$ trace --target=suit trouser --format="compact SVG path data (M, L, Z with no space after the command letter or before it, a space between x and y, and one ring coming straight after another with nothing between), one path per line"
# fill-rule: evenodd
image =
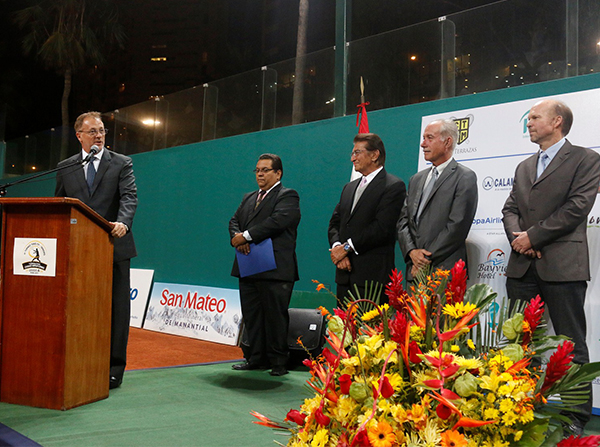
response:
M285 366L288 359L288 344L287 339L289 324L289 317L288 310L294 283L286 281L240 279L239 286L242 311L249 347L248 355L246 359L249 363L258 365Z
M130 297L130 259L125 260L113 263L112 313L111 318L111 343L110 366L110 375L115 377L119 380L122 379L126 364L126 356L129 331L131 302Z
M524 276L520 278L507 278L506 286L509 299L528 301L535 297L539 294L548 309L554 330L556 334L568 336L575 343L573 363L584 364L589 363L589 354L586 339L586 320L584 306L587 285L587 281L577 281L559 282L545 281L540 278L536 269L536 262L532 261L531 265ZM584 425L591 418L592 403L591 384L589 384L590 397L588 402L577 407L582 413L572 415Z

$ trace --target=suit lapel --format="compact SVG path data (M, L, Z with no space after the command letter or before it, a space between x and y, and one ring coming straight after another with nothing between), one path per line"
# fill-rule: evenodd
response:
M427 207L436 193L447 179L454 175L457 169L458 165L457 161L453 159L452 160L440 175L435 183L431 192L424 205L423 210ZM424 188L421 188L421 196ZM417 207L418 210L418 204Z
M81 166L83 159L80 152L78 156L76 157L74 161L78 161L80 164L76 169L74 173L75 180L78 185L80 190L84 191L84 195L86 195L89 199L89 193L87 183L85 178L84 167Z
M248 221L248 225L252 221L269 202L276 199L275 198L282 187L281 183L268 193L257 207L255 207L257 195L258 195L258 191L255 191L251 196L249 200L250 212Z
M107 149L105 149L98 168L91 191L90 196L94 196L93 195L101 181L104 175L107 171L110 165L112 157L111 156ZM87 190L87 184L86 187Z
M543 180L557 170L560 165L567 159L571 151L572 146L568 140L565 140L565 143L560 149L550 163L543 172L541 176L535 181L533 183L539 182ZM534 175L537 175L537 157L535 157L535 161L536 159L534 170L536 171Z
M361 204L369 201L380 189L385 179L386 174L385 169L382 169L373 179L366 187L351 213L351 218L361 206ZM350 199L350 208L352 207L353 199L361 179L358 179L356 187L352 189L353 193Z

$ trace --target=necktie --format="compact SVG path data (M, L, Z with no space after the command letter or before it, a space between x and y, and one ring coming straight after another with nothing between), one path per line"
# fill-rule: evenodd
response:
M92 189L92 185L93 185L96 173L96 170L94 166L94 158L93 158L88 162L87 171L87 180L88 190L91 194Z
M266 191L260 190L258 194L255 206L255 210L257 208L264 198L266 194Z
M361 181L356 189L351 210L351 212L353 211L355 207L367 186L367 177L363 176Z
M417 223L422 212L426 202L432 191L439 174L436 167L434 165L432 168L432 173L431 178L429 182L424 188L420 203L418 209L416 217Z
M538 166L537 178L539 178L547 167L549 163L549 157L546 152L543 152L540 156L540 166Z

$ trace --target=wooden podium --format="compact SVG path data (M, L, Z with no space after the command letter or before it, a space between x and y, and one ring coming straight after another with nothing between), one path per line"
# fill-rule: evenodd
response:
M2 213L0 284L0 402L63 410L109 397L109 379L113 247L110 235L112 225L78 199L66 198L2 198L0 202ZM46 272L42 267L36 271L36 261L48 265ZM55 276L42 276L51 270L52 262L55 266ZM56 244L55 260L51 249ZM29 262L24 262L18 256L28 258Z

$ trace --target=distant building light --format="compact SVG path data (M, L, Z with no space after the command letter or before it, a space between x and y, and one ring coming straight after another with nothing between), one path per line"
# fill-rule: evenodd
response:
M146 125L147 126L155 126L161 124L161 122L160 121L148 118L149 119L146 119L142 120L142 124Z
M167 58L165 57L155 57L151 58L151 61L156 62L162 62L167 61Z
M413 55L409 58L413 61L416 60L416 56L414 55Z
M330 104L334 102L335 102L335 98L333 98L331 99L327 101L326 100L326 104Z

